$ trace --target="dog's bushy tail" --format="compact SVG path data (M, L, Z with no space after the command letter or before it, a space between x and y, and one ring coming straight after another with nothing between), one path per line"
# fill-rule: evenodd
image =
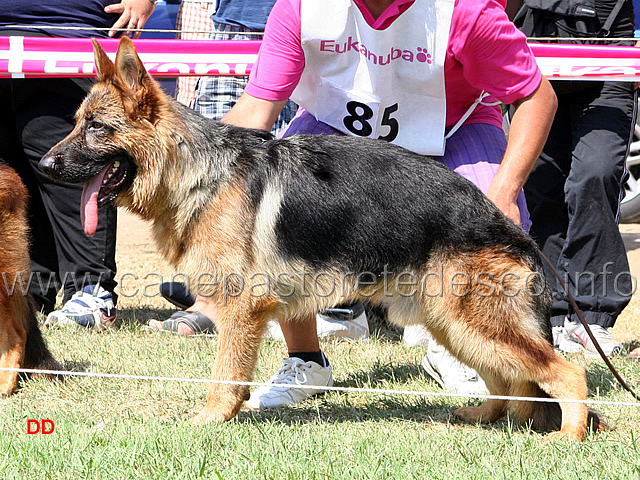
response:
M525 425L530 425L532 429L543 431L555 431L560 430L562 421L562 414L560 405L556 402L513 401L509 403L509 412L521 423ZM530 397L551 398L536 384L531 382L512 387L510 395L524 397ZM612 429L606 422L600 413L592 409L588 409L588 427L592 431L603 431Z

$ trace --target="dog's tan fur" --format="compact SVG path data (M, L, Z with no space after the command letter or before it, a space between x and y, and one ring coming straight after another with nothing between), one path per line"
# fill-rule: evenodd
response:
M198 157L201 153L191 140L195 125L188 124L145 71L130 40L123 38L114 65L94 41L99 81L77 114L78 126L66 140L52 150L59 158L82 134L81 122L88 118L106 118L116 126L112 141L134 158L138 170L131 186L120 193L116 202L153 223L153 233L164 256L191 279L210 274L230 280L207 286L193 284L191 288L214 302L218 312L219 342L212 377L217 380L242 381L252 380L260 344L268 318L293 319L306 317L323 308L350 301L364 300L389 306L389 319L400 326L422 323L458 358L479 371L493 394L548 396L559 398L587 399L585 370L558 357L539 326L537 298L534 294L536 272L499 246L466 253L451 249L431 252L421 267L410 272L425 281L411 296L397 293L407 289L406 278L394 277L363 282L335 268L321 270L299 259L279 256L274 225L284 195L278 182L269 184L258 205L251 205L246 172L243 168L202 171ZM469 421L494 421L508 413L539 428L560 428L550 435L583 440L590 412L584 404L561 404L559 409L527 402L491 400L480 406L457 409L456 414ZM208 402L193 421L200 423L227 421L236 415L249 392L247 387L215 384L210 387ZM234 285L233 271L243 279L267 278L270 286L257 282L250 288ZM328 295L315 295L319 287L328 289L333 279L342 278L341 287ZM313 277L326 279L328 284L310 284ZM285 283L278 275L288 271ZM215 188L208 189L207 182L215 183Z
M26 220L26 189L17 174L7 166L0 164L0 236L3 240L0 246L0 272L4 272L4 278L0 280L0 368L22 368L27 337L27 313L29 306L26 297L19 294L20 285L26 285L30 268L28 252L28 232ZM19 373L2 371L0 375L0 395L9 395L16 390ZM18 292L11 291L15 287Z
M43 342L37 325L27 292L30 271L29 248L29 231L27 221L27 190L16 172L5 164L0 163L0 239L0 271L2 275L0 279L0 368L39 368L54 369L58 367ZM12 371L0 371L0 396L9 396L17 390L19 373Z

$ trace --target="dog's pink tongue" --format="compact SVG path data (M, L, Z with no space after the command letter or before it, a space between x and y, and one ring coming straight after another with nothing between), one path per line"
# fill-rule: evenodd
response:
M98 196L101 185L105 175L110 166L108 166L96 176L84 184L81 200L81 221L85 234L90 237L94 236L96 232L98 224Z

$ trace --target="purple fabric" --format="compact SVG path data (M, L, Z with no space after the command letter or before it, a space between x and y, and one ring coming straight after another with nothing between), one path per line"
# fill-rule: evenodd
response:
M294 117L279 137L285 137L297 134L309 134L340 135L345 135L341 132L325 123L319 121L311 114L301 107L299 107Z
M433 157L451 169L474 183L485 195L499 167L506 149L506 137L503 131L495 126L486 124L471 124L463 126L446 141L445 154L441 157ZM296 134L306 134L345 135L327 124L317 121L314 116L301 108L280 137L284 137ZM531 224L523 190L518 197L517 204L520 210L522 227L525 231L529 231Z

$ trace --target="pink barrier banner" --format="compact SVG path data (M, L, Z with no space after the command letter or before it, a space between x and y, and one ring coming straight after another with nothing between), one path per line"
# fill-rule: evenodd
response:
M166 40L148 39L134 41L140 57L148 71L154 76L163 77L220 75L220 76L245 76L249 74L258 52L261 41L224 41ZM0 36L0 78L57 77L89 77L95 75L95 69L92 43L90 39L36 37ZM120 41L116 39L98 39L99 43L113 61Z
M621 46L606 46L555 44L538 44L532 43L530 46L542 73L551 80L604 80L627 81L640 81L640 48Z
M160 77L195 76L245 76L249 74L256 58L261 41L167 40L134 40L141 59L151 74ZM0 36L0 78L51 77L87 77L95 74L91 39L50 38L46 37L12 37ZM530 44L531 48L543 74L550 79L561 80L601 80L640 81L640 48L633 47L548 44ZM118 39L100 39L99 43L113 60L118 44Z

